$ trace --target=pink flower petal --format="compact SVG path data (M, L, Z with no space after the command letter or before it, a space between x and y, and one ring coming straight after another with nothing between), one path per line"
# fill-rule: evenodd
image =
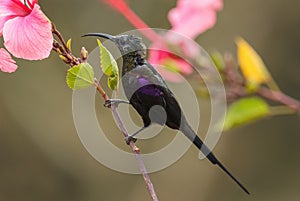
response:
M148 59L150 63L155 64L159 64L161 61L162 60L169 56L168 50L167 49L164 44L160 42L155 42L157 43L153 43L149 48L149 57Z
M11 73L16 71L17 67L16 62L12 59L10 55L5 49L1 48L0 49L0 67L1 71Z
M179 10L174 10L170 11L169 15L169 19L173 26L171 30L177 32L178 32L188 37L193 38L204 32L210 28L213 27L216 21L216 16L214 11L208 10L204 10L200 11L194 8L192 8L188 10L177 11Z
M187 37L180 33L171 31L169 31L164 35L164 39L169 43L173 45L177 45L183 53L184 56L191 58L193 58L199 55L200 51L199 46L195 41Z
M183 59L181 58L169 51L167 47L163 44L159 42L153 44L152 45L149 49L149 56L148 60L156 69L166 80L174 82L178 82L182 81L182 78L179 73L185 74L187 75L193 72L193 70L190 64ZM178 73L176 72L173 72L165 67L164 65L167 60L171 60L172 63L174 63L174 68L176 68L176 71L178 70Z
M17 16L25 16L29 14L31 12L30 9L25 6L21 1L17 0L18 1L8 0L0 0L0 36L2 35L3 29L5 22Z
M188 6L192 5L193 7L202 8L214 8L216 10L221 10L223 8L223 4L222 0L179 0L177 6L178 7L184 6Z
M186 61L180 58L173 58L173 60L175 60L177 64L177 65L180 69L180 71L184 74L188 75L192 73L193 71L193 69L190 64Z
M31 13L24 17L16 17L7 21L4 25L3 32L4 44L8 51L9 51L16 57L25 59L30 60L40 60L48 57L52 49L53 40L53 36L51 30L51 25L48 19L40 9L39 5L35 4L33 9Z
M6 22L7 21L13 17L11 16L1 16L0 19L0 35L1 37L3 33L3 29L4 25Z
M200 34L213 27L216 22L216 11L222 9L222 0L179 0L177 7L171 10L168 15L169 20L172 25L172 31L178 32L188 37L194 38Z

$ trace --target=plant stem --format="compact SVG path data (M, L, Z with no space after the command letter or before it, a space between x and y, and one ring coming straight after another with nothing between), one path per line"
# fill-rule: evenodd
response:
M70 53L70 51L66 44L66 41L65 43L64 39L59 31L57 30L55 25L54 24L53 22L52 25L52 33L56 35L62 44L64 48L67 53Z
M281 104L285 105L291 109L295 112L298 112L300 109L300 102L297 100L285 94L280 91L276 91L269 89L265 87L260 87L257 92L257 94L269 100L270 100L281 103Z
M71 51L67 46L64 40L62 35L61 34L56 28L55 24L53 22L52 24L52 33L56 35L61 43L61 44L57 41L54 39L53 43L53 47L52 50L58 53L61 58L64 62L68 64L72 67L72 66L77 65L81 63L82 63L82 61L81 59L74 56Z
M148 190L153 201L158 201L157 195L156 194L152 183L148 174L144 163L142 159L140 154L140 150L135 144L133 141L130 141L129 145L132 151L133 152L138 163L139 168L142 174ZM128 137L128 132L124 125L124 124L118 112L114 106L112 104L111 109L113 114L117 122L119 127L121 130L124 137ZM100 93L104 100L108 100L109 99L102 87L100 85L97 79L94 79L94 83L96 87L98 92Z
M62 36L53 23L52 24L52 31L59 39L62 44L62 45L58 43L58 42L54 40L53 45L53 50L61 56L63 56L63 61L71 66L77 65L83 62L84 59L80 59L74 56L73 55L71 51L67 46ZM157 195L156 194L152 183L148 174L144 163L140 154L140 150L135 144L133 141L130 141L129 145L132 151L133 152L138 163L139 168L142 174L148 190L153 201L158 201ZM128 137L128 133L120 116L115 106L112 105L111 108L113 114L124 137ZM94 78L94 85L95 85L98 92L100 93L104 100L108 100L109 98L105 92L96 78Z

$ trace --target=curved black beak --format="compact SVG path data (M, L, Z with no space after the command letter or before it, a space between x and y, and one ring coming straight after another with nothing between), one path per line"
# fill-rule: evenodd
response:
M105 33L88 33L83 35L82 36L82 37L91 36L95 36L104 38L108 39L112 41L115 41L116 37Z

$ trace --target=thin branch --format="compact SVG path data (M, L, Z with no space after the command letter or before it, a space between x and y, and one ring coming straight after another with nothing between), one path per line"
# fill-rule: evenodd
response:
M131 149L134 154L137 161L138 161L138 165L140 170L142 174L148 190L153 201L158 201L157 195L156 194L152 183L148 174L144 163L142 159L140 154L140 150L135 144L133 141L130 141L129 145ZM124 137L128 137L128 132L124 125L124 124L118 112L114 106L113 104L111 107L111 109L113 114L117 122L119 127L121 130ZM104 99L104 100L108 100L109 99L105 92L100 85L97 79L94 80L95 87L96 85L97 90L101 95Z
M83 62L87 59L87 51L83 47L81 54L85 53L84 54L81 59L74 56L73 55L71 51L67 46L62 36L53 23L52 24L52 33L56 35L62 44L61 45L58 41L54 40L52 50L59 54L60 58L66 63L72 67L72 66L77 65ZM130 141L129 145L132 151L133 152L138 163L139 168L142 174L148 190L153 201L158 201L157 195L156 194L152 183L148 174L144 163L140 154L140 150L135 144L133 141ZM121 130L124 137L128 137L128 133L120 116L115 106L111 105L113 106L110 107L119 127ZM100 85L97 79L95 77L94 81L94 85L95 85L98 92L100 93L104 100L108 100L109 98L103 89Z
M53 48L51 49L58 53L60 57L65 63L70 65L71 67L78 64L82 63L82 61L81 59L74 56L71 51L67 46L63 37L60 32L56 29L56 27L54 23L52 23L52 33L57 36L60 42L60 43L54 39L53 44Z
M281 104L285 105L291 109L295 112L298 112L300 109L300 102L297 100L285 94L280 91L275 91L265 87L260 87L257 92L257 94L269 100L270 100L281 103Z
M56 35L62 44L67 53L70 53L70 51L66 44L66 41L65 43L63 36L62 38L62 34L56 29L56 27L54 23L52 23L52 33Z

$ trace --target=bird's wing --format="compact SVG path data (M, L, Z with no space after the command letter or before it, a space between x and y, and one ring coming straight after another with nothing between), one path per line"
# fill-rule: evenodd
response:
M122 78L123 86L128 99L135 109L139 112L142 117L147 118L152 116L155 119L150 120L161 124L162 124L166 121L166 110L167 104L166 103L165 96L170 92L167 86L158 73L154 73L148 65L144 64L145 65L139 65L130 71L125 74ZM149 122L150 119L144 119L144 122ZM161 106L159 107L152 107L154 106Z
M152 105L160 105L165 107L165 102L164 97L169 90L167 86L161 77L158 73L153 73L152 69L147 65L145 63L144 65L140 65L135 68L129 72L128 71L129 75L127 80L128 86L124 86L126 89L131 88L131 94L137 93L136 94L136 95L139 101L144 104L148 104L152 103Z

